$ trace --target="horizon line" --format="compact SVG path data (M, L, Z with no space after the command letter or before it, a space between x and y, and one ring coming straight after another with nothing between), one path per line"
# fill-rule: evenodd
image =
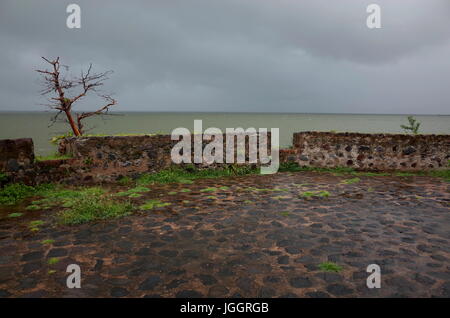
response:
M337 113L329 112L331 113L323 112L278 112L260 111L262 112L254 111L212 111L150 111L132 110L127 111L112 111L108 113L113 114L140 113L170 114L234 114L287 114L310 115L382 115L405 116L450 116L450 114L426 113L428 114L412 113L357 113L347 112ZM0 113L53 113L53 111L29 110L0 110Z

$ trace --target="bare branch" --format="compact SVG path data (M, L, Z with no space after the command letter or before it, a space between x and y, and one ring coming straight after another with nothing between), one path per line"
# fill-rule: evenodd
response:
M45 106L52 110L58 110L57 114L51 119L52 125L58 118L58 116L64 113L75 135L78 136L82 134L83 129L82 120L95 115L103 115L108 114L109 108L118 102L109 95L101 95L97 92L107 79L111 71L96 73L92 73L92 64L90 64L86 72L81 71L81 77L70 79L60 73L60 67L62 66L67 72L69 68L65 65L60 64L59 57L53 60L43 57L41 58L52 66L50 69L36 70L42 77L43 81L41 95L55 94ZM73 118L72 113L72 107L74 103L86 96L90 92L95 92L106 101L105 105L92 112L85 112L78 114L76 122ZM78 93L71 92L77 88Z

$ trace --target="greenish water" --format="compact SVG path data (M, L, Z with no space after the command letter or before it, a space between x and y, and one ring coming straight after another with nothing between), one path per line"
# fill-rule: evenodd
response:
M402 133L401 124L407 124L406 115L311 114L241 113L125 113L112 116L90 118L85 125L93 128L87 133L108 134L131 133L170 133L174 128L185 127L193 131L193 124L195 119L203 119L203 129L210 127L217 127L222 129L239 127L246 128L252 127L257 128L280 128L280 146L285 147L291 145L293 132L306 131L328 131L369 132L373 133L377 132ZM53 154L57 148L48 141L53 136L63 134L70 130L66 123L58 123L49 128L51 113L25 112L5 112L0 114L0 139L30 137L34 140L36 154L44 155ZM422 123L420 132L430 134L450 134L450 115L414 116Z

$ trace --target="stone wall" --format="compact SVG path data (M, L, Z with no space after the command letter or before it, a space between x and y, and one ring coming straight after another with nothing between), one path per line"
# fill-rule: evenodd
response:
M8 139L0 140L0 171L18 171L21 169L27 168L29 166L34 162L34 149L33 140L30 138L25 138L21 139Z
M394 134L372 134L317 132L300 132L293 135L293 149L297 157L297 162L302 166L334 168L339 167L350 167L358 170L377 171L387 171L391 170L408 171L442 169L448 168L448 162L450 158L450 135L416 135Z
M141 174L145 172L153 172L161 170L168 167L172 164L170 154L171 148L177 142L171 140L170 135L143 135L141 136L114 136L69 138L61 140L58 150L60 153L71 156L77 164L77 172L86 181L93 180L110 181L125 176L132 176Z
M171 150L178 141L172 141L170 135L141 135L137 136L115 136L66 138L60 141L58 149L60 154L69 155L72 159L51 160L34 162L34 155L32 139L20 140L7 140L0 142L1 160L1 171L7 175L10 182L23 182L27 184L37 184L47 182L63 182L72 183L95 182L109 182L114 181L124 176L136 177L143 173L156 172L174 165L171 156ZM211 165L204 164L194 164L198 168L213 168L222 167L227 164L215 163ZM246 135L245 142L247 165L249 157L249 137ZM223 135L224 148L223 152L226 156L226 144L227 136ZM268 133L268 151L270 155L270 133ZM203 148L211 141L202 141ZM192 135L192 150L194 140ZM235 150L238 145L235 141ZM191 160L193 163L193 157L191 153ZM252 165L258 166L259 162Z
M64 182L71 183L115 181L123 176L135 177L143 173L159 171L174 164L171 159L171 149L179 141L172 141L169 135L144 135L140 136L116 136L69 138L61 140L59 147L59 153L71 155L71 159L41 161L37 163L34 159L33 139L0 140L0 172L7 175L9 182L23 182L27 184L35 184L47 182ZM363 134L355 133L301 132L293 134L293 148L280 150L280 163L293 162L303 166L334 168L339 167L350 167L358 170L379 171L399 170L404 171L446 169L450 158L450 135L440 135ZM220 164L195 164L199 168L224 167ZM249 157L248 135L246 141L246 161ZM226 154L226 135L223 135L224 145L224 154ZM268 152L270 155L270 133L268 139ZM204 146L210 141L202 141Z

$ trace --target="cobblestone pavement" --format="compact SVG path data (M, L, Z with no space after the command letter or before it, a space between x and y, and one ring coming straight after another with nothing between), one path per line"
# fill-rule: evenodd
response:
M56 226L49 212L29 212L29 217L46 221L39 232L30 233L25 222L3 218L0 222L0 297L276 297L450 297L450 203L449 183L429 177L360 177L360 181L344 181L353 177L314 173L280 173L272 176L253 176L200 180L192 184L171 184L154 186L142 197L133 199L137 206L154 197L171 205L115 220L69 227ZM80 264L82 272L82 289L66 288L66 266L73 263ZM366 285L366 267L373 262L381 267L381 289L368 289ZM340 272L322 272L317 265L329 260L343 267ZM55 257L59 259L58 263L49 266L48 260ZM40 242L46 239L55 239L53 244L45 245Z

